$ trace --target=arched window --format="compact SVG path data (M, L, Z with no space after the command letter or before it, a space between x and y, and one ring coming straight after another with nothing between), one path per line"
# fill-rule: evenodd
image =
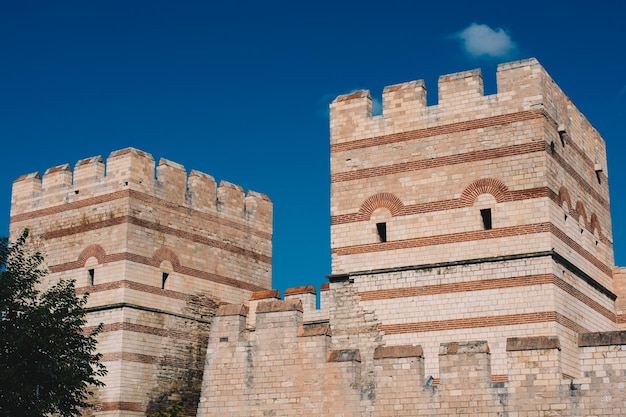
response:
M392 215L388 208L382 207L375 209L372 213L370 217L370 225L372 225L372 230L375 231L375 235L378 241L382 243L389 241L390 231L389 227L392 219Z
M165 260L161 262L159 269L160 269L160 273L161 289L166 289L170 288L172 284L171 281L171 276L173 272L173 268L172 264L168 261Z
M491 230L494 226L494 220L496 203L496 199L493 195L489 194L479 194L474 201L473 207L478 210L474 212L479 224L481 225L483 230Z
M97 258L91 255L85 262L84 267L86 271L85 275L86 285L84 286L92 286L96 285L96 272L98 268L99 264Z

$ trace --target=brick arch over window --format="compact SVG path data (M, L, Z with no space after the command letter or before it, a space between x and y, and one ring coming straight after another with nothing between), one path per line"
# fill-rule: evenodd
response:
M598 235L598 236L602 236L602 232L600 223L595 213L591 214L590 223L591 233L593 234L597 229Z
M467 206L471 206L479 195L484 194L489 194L493 196L498 203L507 201L508 197L508 189L504 183L499 180L491 178L484 178L473 182L464 189L461 195L460 200Z
M78 258L78 263L83 266L84 266L87 260L91 257L95 257L100 265L104 262L106 255L105 251L99 244L95 244L90 245L82 251Z
M396 216L402 214L404 206L400 199L391 193L378 193L366 199L361 205L358 213L365 218L369 219L374 211L379 208L387 208L390 212L392 216Z
M163 247L159 249L153 254L152 259L156 261L157 265L160 265L162 261L167 261L171 264L173 269L176 270L180 267L180 263L177 256L171 249Z
M582 215L582 219L586 227L588 227L588 224L586 210L582 201L578 200L576 204L576 207L577 219L580 223L580 218Z
M559 205L562 206L564 202L567 203L567 210L570 211L572 210L573 206L572 206L570 194L568 190L565 186L561 186L561 187L558 194Z

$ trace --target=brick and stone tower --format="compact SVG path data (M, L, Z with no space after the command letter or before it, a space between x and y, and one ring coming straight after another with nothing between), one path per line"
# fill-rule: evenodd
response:
M373 116L370 94L366 90L338 97L331 105L331 233L332 261L330 317L334 340L345 349L358 338L364 358L363 337L357 337L363 326L348 329L345 307L354 300L361 314L386 345L422 345L427 375L438 377L438 357L441 342L487 340L491 352L493 381L506 380L506 338L557 335L561 342L564 375L579 375L578 338L579 333L616 330L615 297L612 282L613 250L604 141L534 58L500 65L497 72L497 94L485 96L480 70L440 76L438 105L426 105L426 88L421 80L384 88L382 116ZM343 317L341 327L335 317ZM377 345L373 335L370 346Z
M14 181L11 211L11 236L15 236L28 227L33 238L43 251L50 271L49 283L62 278L75 279L78 292L90 292L88 321L90 325L104 324L98 347L108 371L106 386L97 393L97 416L144 416L164 401L180 400L193 409L198 400L210 321L219 303L245 303L253 292L271 289L271 262L272 204L266 196L250 191L245 196L241 187L225 182L217 186L213 178L195 170L188 175L181 165L162 159L156 168L152 155L129 148L111 153L105 164L100 156L79 161L72 172L68 164L48 169L41 180L38 173L23 176Z

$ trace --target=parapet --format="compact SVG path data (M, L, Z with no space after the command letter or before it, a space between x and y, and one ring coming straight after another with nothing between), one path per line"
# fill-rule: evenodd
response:
M275 289L259 291L252 293L248 301L247 322L247 329L255 329L257 325L258 314L286 311L298 310L302 315L302 321L305 323L327 323L329 319L328 300L329 287L325 283L320 290L320 308L317 308L317 293L314 286L310 285L288 288L285 291L284 299L281 299L279 291Z
M337 97L330 105L331 146L353 141L451 124L491 117L502 117L512 113L537 112L551 120L555 127L562 126L568 131L579 130L577 137L590 136L592 130L597 133L575 107L535 58L499 64L496 75L497 93L485 96L481 69L477 69L440 76L438 82L438 104L427 106L426 87L423 80L411 81L386 87L382 95L382 115L372 116L372 99L369 91L362 90Z
M87 199L117 192L141 193L148 196L157 198L173 205L186 207L204 213L209 213L236 220L240 219L263 231L271 232L272 218L272 203L266 195L250 190L246 195L242 187L222 180L218 187L212 176L194 170L188 175L183 165L162 158L156 167L152 155L134 148L126 148L111 153L105 162L101 156L78 160L72 172L69 163L49 168L41 178L38 173L24 175L14 180L11 212L13 216L58 205Z
M623 388L626 381L626 350L624 332L582 336L581 343L592 343L580 350L581 372L575 376L562 373L562 355L558 336L544 336L507 339L507 375L492 375L490 349L486 341L460 341L440 344L438 377L424 374L423 349L418 345L376 346L374 351L357 346L339 349L329 339L328 326L314 324L308 331L301 326L296 335L294 327L280 324L298 324L289 318L300 315L297 305L288 301L266 300L266 315L276 314L275 319L244 343L235 335L217 337L212 330L209 342L203 394L199 415L203 417L223 415L258 415L259 409L267 415L342 415L355 417L364 415L389 416L441 415L579 415L578 410L586 411L583 415L623 415ZM241 306L228 309L230 317L240 317ZM374 366L370 369L364 365L373 358ZM365 370L371 373L372 379L363 378ZM278 404L283 404L284 408L275 414ZM216 319L225 318L218 312Z

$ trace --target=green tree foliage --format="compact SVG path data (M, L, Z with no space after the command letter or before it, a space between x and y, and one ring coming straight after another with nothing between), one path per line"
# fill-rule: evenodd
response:
M15 242L10 244L6 238L0 241L0 416L39 417L53 413L65 417L80 416L80 410L89 407L87 401L92 393L91 388L104 385L98 378L107 374L104 366L100 363L101 355L96 352L96 337L102 326L87 334L82 329L86 323L85 310L87 295L76 297L74 281L62 280L45 291L40 290L40 280L48 273L42 266L43 258L40 253L33 253L26 248L27 230Z

